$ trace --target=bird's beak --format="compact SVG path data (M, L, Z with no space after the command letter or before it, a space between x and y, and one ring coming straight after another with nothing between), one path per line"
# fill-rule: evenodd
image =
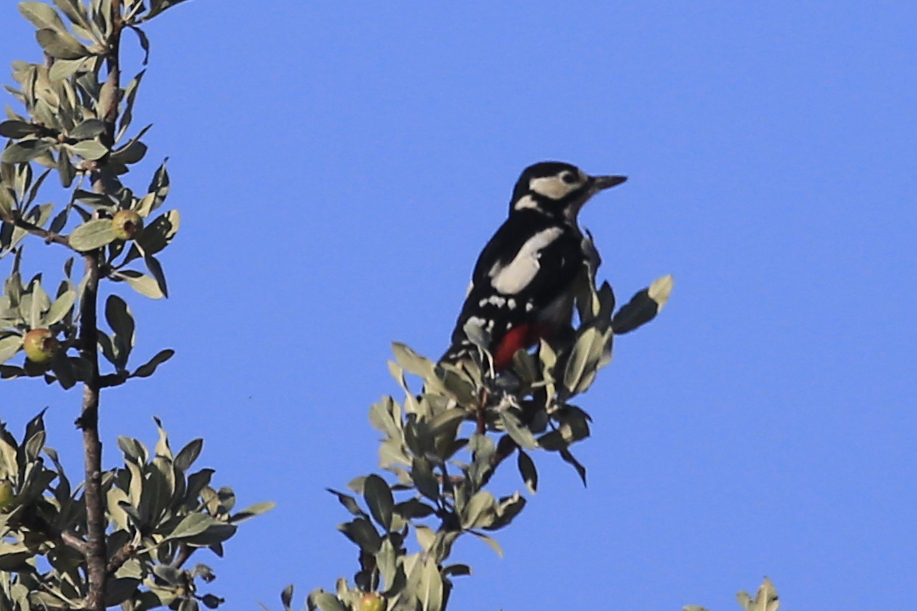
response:
M622 176L599 176L591 177L591 190L593 193L613 187L626 181L628 177Z

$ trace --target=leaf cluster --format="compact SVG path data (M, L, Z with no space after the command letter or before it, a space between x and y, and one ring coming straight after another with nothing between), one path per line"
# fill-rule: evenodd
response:
M190 569L182 567L194 552L205 547L222 557L224 543L235 534L238 523L272 509L273 503L261 503L240 511L235 510L235 495L230 487L212 487L213 469L191 470L203 447L203 440L195 439L173 454L167 433L157 420L158 440L152 452L139 440L123 437L117 441L123 455L123 465L102 474L102 487L109 527L106 533L109 578L105 606L121 605L127 611L142 611L163 606L188 610L198 608L198 602L213 609L223 601L212 594L201 594L198 589L215 578L211 569L201 563ZM0 422L0 484L8 486L10 494L0 508L0 608L20 611L77 608L89 589L85 577L85 501L80 486L73 488L54 450L45 445L46 434L42 414L30 421L20 442Z
M133 31L144 54L143 67L149 59L149 42L141 25L184 0L53 0L53 4L31 0L18 3L21 14L35 27L43 62L13 62L13 86L4 86L23 109L6 108L6 120L0 121L0 135L7 139L0 153L0 257L12 263L0 297L0 378L41 377L66 389L84 382L83 409L77 424L83 431L87 471L101 472L101 445L97 430L100 390L152 375L174 352L166 348L141 365L132 361L137 323L125 299L109 294L100 313L99 280L123 282L142 295L156 299L169 296L160 256L180 229L178 210L161 211L171 188L165 160L153 174L146 189L135 193L121 181L148 153L144 138L151 126L132 130L134 106L145 71L142 66L124 87L121 78L122 32ZM233 490L211 486L212 469L191 470L203 446L198 438L174 454L158 420L159 438L152 452L137 439L119 438L124 465L72 487L54 450L46 446L42 414L31 421L20 442L0 422L0 610L50 610L121 605L126 611L141 611L162 606L189 611L220 606L222 598L199 592L200 584L214 580L212 570L202 563L189 570L183 566L197 550L206 548L222 556L224 542L235 534L238 523L271 509L269 502L236 512ZM21 269L28 235L70 251L56 290L41 272L27 280ZM62 207L43 201L48 176L55 173L68 196ZM111 369L99 373L99 353ZM81 258L86 266L82 275L72 267ZM94 518L104 512L105 524Z
M143 139L151 125L130 136L135 101L145 71L141 69L123 88L112 76L110 61L118 31L133 30L147 55L150 45L140 25L178 2L124 0L121 20L113 20L110 1L55 0L54 6L33 0L19 3L20 12L36 29L36 37L45 54L44 63L13 62L14 85L5 87L26 111L21 114L6 106L7 120L0 122L0 134L8 139L0 157L0 258L12 257L13 265L0 297L0 376L5 379L42 376L67 388L86 380L92 366L81 359L77 332L88 274L74 276L73 257L64 263L64 277L55 290L43 288L41 273L24 282L20 271L25 237L30 234L63 246L78 255L96 253L98 276L126 284L144 296L158 300L169 293L160 255L178 233L181 218L177 210L161 211L171 188L165 161L155 171L146 190L138 195L120 181L148 152ZM103 387L120 384L132 377L147 377L173 354L164 349L146 363L132 370L127 365L133 346L134 319L121 298L109 297L105 314L112 333L99 332L99 349L114 371L103 379ZM49 329L60 348L48 363L8 362L21 352L26 334L34 329ZM61 186L70 191L66 206L42 203L39 195L50 173L57 172ZM138 214L142 227L127 239L119 234L112 220L123 210Z
M586 268L577 283L577 327L549 343L544 340L534 353L519 350L509 371L495 373L485 338L478 338L479 353L459 364L433 363L399 342L393 345L395 360L388 363L391 374L405 392L402 403L388 395L370 408L370 422L383 436L379 450L380 466L394 477L393 484L377 474L357 478L348 484L351 494L329 489L353 518L338 529L359 548L359 567L352 584L340 578L333 593L317 589L307 599L308 610L339 611L362 609L368 597L387 611L441 611L447 604L454 577L471 574L470 566L449 561L455 543L463 534L482 540L502 556L500 545L488 534L508 526L527 504L521 492L497 496L487 488L497 468L515 453L520 478L530 494L537 491L538 477L534 456L540 450L555 453L575 468L585 484L585 469L572 454L571 446L589 436L591 417L571 400L590 389L598 370L610 363L614 336L632 331L655 317L667 300L673 281L667 275L637 294L616 313L613 289L606 283L596 289L592 268ZM415 392L407 382L408 373L424 382L421 392ZM291 588L281 597L285 609L290 609Z

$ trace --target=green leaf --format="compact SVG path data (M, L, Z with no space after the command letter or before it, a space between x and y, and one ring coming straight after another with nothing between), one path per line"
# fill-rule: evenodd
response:
M435 508L416 499L409 499L409 500L396 504L394 510L398 514L407 520L418 518L425 518L435 513Z
M113 232L111 219L95 219L87 222L77 227L69 236L69 242L71 247L80 252L88 252L102 247L112 242L116 239Z
M0 161L12 164L29 162L42 155L52 148L52 144L43 140L25 140L12 144L6 148L0 156Z
M119 436L117 443L119 448L125 454L125 458L129 459L138 464L142 464L146 462L148 458L148 452L145 446L139 440L124 436Z
M50 6L42 2L32 1L24 1L19 3L19 10L21 14L37 28L49 28L57 30L65 31L66 28L55 10Z
M281 600L285 611L289 611L291 607L292 600L294 592L294 588L293 584L289 584L281 593Z
M522 511L525 506L527 501L517 492L510 496L502 498L497 505L496 510L496 519L492 525L484 527L489 530L497 530L510 524L515 517Z
M438 480L432 470L432 466L429 460L421 457L414 457L412 461L412 468L410 474L414 484L417 489L421 494L434 501L438 500L440 496L440 488Z
M531 431L528 428L524 427L517 416L509 411L502 411L499 415L506 431L517 444L524 449L533 450L538 448L538 443Z
M742 606L748 611L777 611L779 607L779 598L773 584L769 578L765 578L758 590L755 598L753 598L747 593L743 591L737 595L737 599Z
M672 275L666 275L656 280L647 288L639 292L614 315L612 324L615 334L623 334L632 331L655 318L667 302L672 290L674 281Z
M85 28L89 29L90 25L87 17L85 8L79 0L54 0L55 4L61 12L65 14L73 23L81 25Z
M172 532L168 534L168 539L183 539L193 537L202 534L215 524L222 524L222 523L207 515L199 513L192 513L185 516Z
M443 608L443 600L444 592L443 581L435 558L429 557L425 560L421 576L421 580L418 590L418 597L422 611L441 611Z
M19 335L11 335L0 340L0 363L4 363L15 355L20 349L23 343L23 337Z
M176 468L185 473L199 456L202 450L204 441L200 438L196 438L184 446L175 457L173 463Z
M61 183L64 188L68 188L71 186L76 174L76 170L70 158L70 156L66 150L61 150L58 159L57 165ZM69 212L69 206L60 214L65 215ZM62 224L57 231L63 228ZM64 217L66 223L66 215Z
M495 516L496 500L492 494L486 490L479 490L467 503L462 512L462 525L463 529L485 528L493 523Z
M153 299L160 299L164 297L159 285L155 279L151 277L134 270L124 270L112 273L112 277L127 282L129 286L140 294Z
M79 59L90 55L90 51L72 35L65 30L57 30L49 28L42 28L37 31L36 36L39 43L45 52L52 57L57 59L72 60Z
M148 147L142 142L136 139L130 141L123 147L112 152L111 160L115 162L127 165L138 163L146 154Z
M106 131L105 122L98 119L91 118L83 121L68 133L70 137L79 140L85 140L93 138L100 135Z
M0 214L7 215L16 207L16 201L13 190L7 187L4 183L0 183ZM0 235L0 251L8 247L7 240ZM1 225L4 229L12 227L6 224Z
M394 499L391 490L386 482L379 475L372 474L367 477L364 482L364 499L375 521L387 531L391 530L392 518L394 506Z
M603 344L600 332L594 326L583 331L573 348L565 369L563 382L565 387L572 393L577 389L580 381L584 376L590 366L594 366L601 354L601 348Z
M119 578L109 578L106 583L106 588L104 602L106 608L118 606L127 600L134 594L141 583L140 579L132 577L123 577Z
M96 140L84 140L72 145L68 145L70 150L75 154L87 160L98 160L110 151L110 150Z
M339 525L338 529L349 539L360 547L362 551L375 555L379 550L381 545L382 539L378 532L368 519L362 517L358 517L349 522Z
M164 349L158 353L148 362L137 369L130 377L135 378L143 378L148 377L154 373L158 366L170 359L176 352L172 349Z
M138 89L141 81L145 73L145 70L141 70L128 84L124 91L123 98L125 103L125 107L122 113L117 136L119 140L126 132L133 119L132 111Z
M443 567L442 573L444 577L453 576L469 576L473 573L471 569L468 565L462 564L455 564Z
M141 21L146 21L166 10L184 1L185 0L150 0L150 9L148 13ZM327 609L323 609L323 611L332 611Z
M97 209L101 209L113 212L117 209L117 204L112 198L106 195L78 189L74 191L73 199Z
M538 478L537 470L534 462L529 455L520 449L518 453L517 462L519 471L526 486L533 494L537 492Z
M69 218L70 208L66 207L54 217L48 230L52 233L58 234L65 226Z
M146 255L154 255L162 250L169 244L176 234L179 228L180 222L180 215L178 210L172 210L159 216L151 223L147 225L136 239L137 244Z
M445 431L451 427L459 423L469 416L469 412L462 408L450 408L438 414L429 421L429 425L430 434L435 436Z
M476 536L482 540L496 552L498 556L502 558L504 554L502 548L497 541L485 534L474 531L468 531L472 534Z
M81 58L72 60L56 59L50 69L48 75L49 79L53 82L61 81L69 78L84 68L87 64L92 65L88 57L82 57Z
M574 467L581 479L584 486L587 486L586 477L586 469L572 454L569 449L563 448L565 449L558 450L563 460Z
M339 601L337 597L329 593L321 591L317 592L313 592L309 597L314 605L323 611L348 611L346 607Z
M35 555L30 550L22 543L5 543L0 543L0 571L12 572L22 570L27 570L30 568L25 562Z
M419 355L406 345L399 342L392 342L392 349L398 363L404 370L423 379L431 378L435 376L434 370L435 366L429 359Z
M120 363L115 363L121 367L126 365L128 357L134 345L135 324L134 319L126 302L119 296L111 294L106 301L105 314L106 320L115 335L115 341Z
M43 328L42 319L42 315L46 310L50 308L50 298L37 277L31 284L31 305L29 319L30 328Z
M144 51L144 58L142 61L142 65L146 66L149 60L150 46L149 41L145 33L139 28L133 25L129 25L130 29L133 30L138 37L141 47Z
M257 503L231 516L228 523L236 524L256 516L261 515L271 510L276 507L276 503L269 501L267 502Z
M0 122L0 135L7 138L17 139L26 137L36 133L37 129L33 124L27 122L15 120L8 120L6 121Z
M164 272L161 265L157 259L151 255L144 256L144 261L150 273L155 280L160 291L164 297L168 297L168 292Z
M78 372L74 364L74 359L69 358L64 350L58 350L54 355L51 362L51 369L56 376L58 382L62 388L67 389L72 388L79 380Z
M166 166L168 159L167 157L154 174L148 189L149 193L142 199L138 211L144 217L148 216L159 207L163 204L170 190L170 181Z
M327 491L336 496L341 504L353 515L359 517L367 517L366 515L359 506L354 497L326 487Z

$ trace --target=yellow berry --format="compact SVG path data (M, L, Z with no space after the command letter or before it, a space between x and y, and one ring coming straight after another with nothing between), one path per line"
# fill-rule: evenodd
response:
M51 360L59 346L58 342L54 337L53 333L48 329L42 328L40 329L33 329L26 334L23 343L25 352L29 360L37 364L43 364L47 363Z
M129 240L134 238L143 228L143 220L137 212L133 210L121 210L114 215L112 222L112 227L114 235L119 239L124 240Z
M376 594L372 593L362 595L359 606L359 611L384 611L385 607L385 600Z

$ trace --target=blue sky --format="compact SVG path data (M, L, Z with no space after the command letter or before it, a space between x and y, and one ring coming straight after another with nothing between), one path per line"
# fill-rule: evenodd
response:
M580 403L594 416L593 438L575 449L590 471L588 489L553 455L538 456L541 489L512 527L498 533L506 558L473 541L456 547L454 559L472 564L476 575L457 581L453 609L587 608L670 609L700 603L715 611L738 609L732 596L770 576L788 609L891 609L910 605L917 544L915 321L917 114L917 6L912 2L608 2L402 3L383 7L332 2L191 0L156 19L148 31L154 49L135 112L135 126L151 122L150 154L128 183L142 189L162 157L169 156L173 190L167 203L182 212L182 230L163 258L172 296L167 302L130 301L139 320L137 359L171 346L178 354L156 377L107 392L102 410L107 466L115 465L117 434L155 441L154 414L162 419L176 447L199 435L206 439L201 465L217 468L216 483L233 485L242 505L274 499L278 509L245 525L213 566L230 609L252 609L259 600L276 608L278 591L292 581L302 596L356 570L355 548L334 529L348 515L324 490L376 469L376 438L366 411L380 395L399 391L384 367L393 339L434 357L444 350L476 255L503 218L514 181L524 166L546 158L569 161L592 173L626 173L630 181L590 203L581 216L605 258L599 275L612 283L621 301L663 273L675 274L675 292L660 319L616 343L615 360ZM51 441L78 469L77 392L64 393L28 381L2 384L2 418L18 431L35 412L47 405ZM1 61L39 58L30 27L9 1L0 6ZM521 485L509 470L494 482L504 494ZM30 249L37 263L55 251L35 243Z

